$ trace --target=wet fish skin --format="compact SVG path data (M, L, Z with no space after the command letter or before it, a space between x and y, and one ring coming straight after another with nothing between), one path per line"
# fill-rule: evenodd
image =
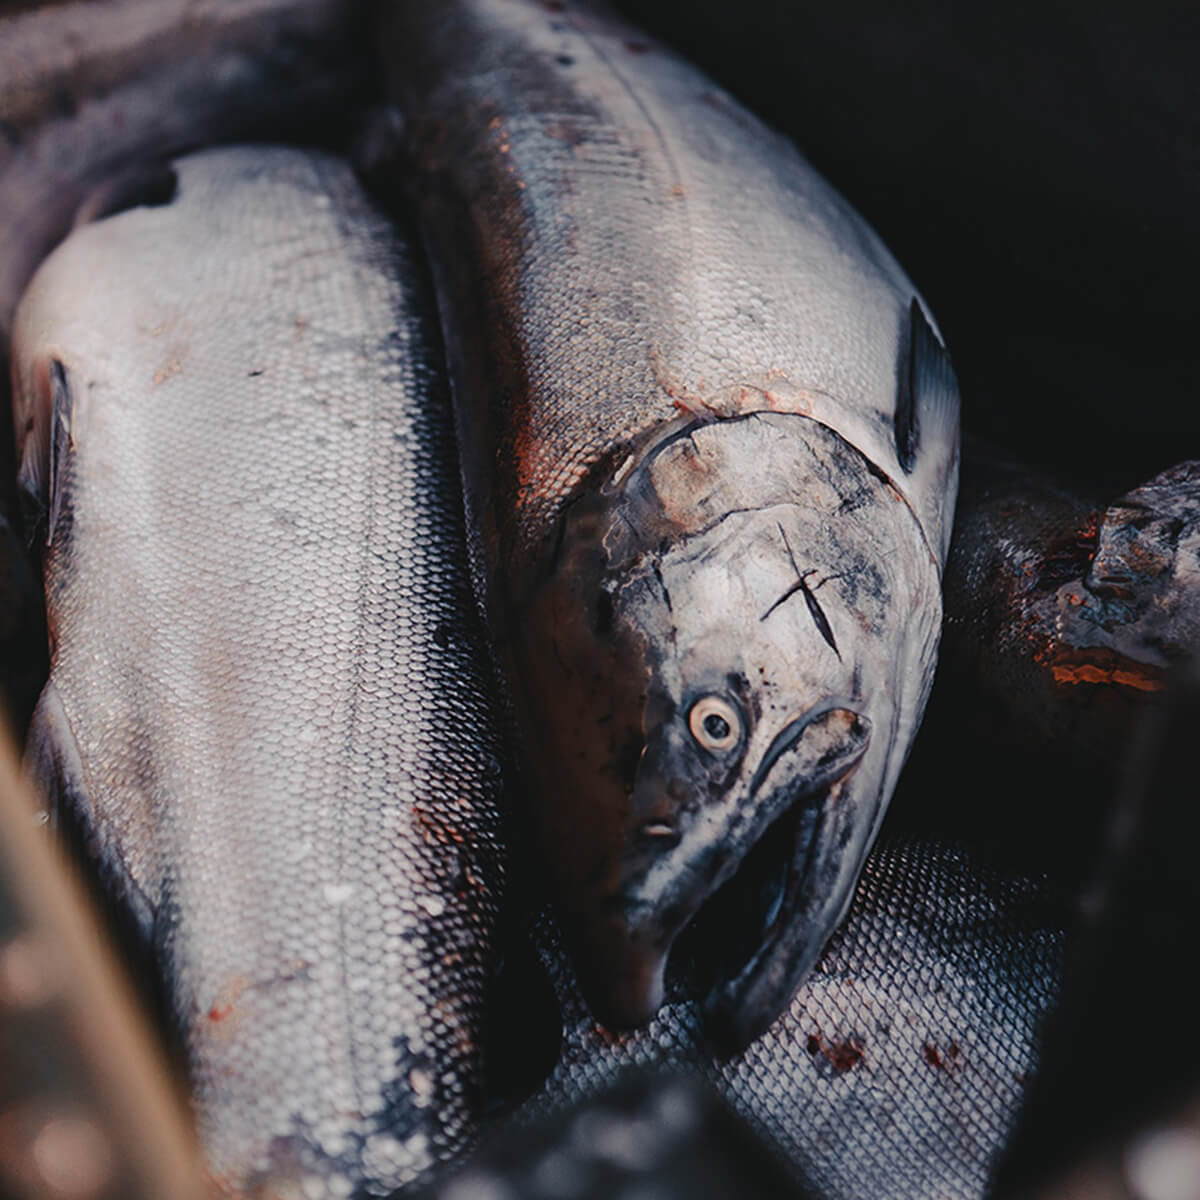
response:
M971 469L946 575L946 662L952 669L971 670L1036 707L1022 736L1032 744L1062 737L1075 694L1080 707L1104 690L1146 694L1160 689L1167 668L1183 659L1200 634L1200 579L1195 542L1200 535L1200 464L1183 461L1112 500L1029 468L982 445L971 449Z
M752 1046L728 1059L714 1053L703 1029L703 1015L685 975L674 981L666 1004L646 1028L614 1036L591 1016L552 922L543 917L535 924L534 937L555 983L564 1013L563 1049L557 1065L534 1096L484 1133L484 1143L514 1144L517 1129L546 1128L549 1121L643 1074L697 1077L774 1146L803 1193L831 1200L871 1196L893 1200L983 1200L1038 1065L1040 1024L1057 997L1070 897L1051 880L1014 874L988 852L937 839L890 836L886 830L864 870L852 910L788 1008Z
M617 21L576 3L470 0L436 7L399 2L384 9L390 93L404 115L415 186L441 298L475 546L474 565L524 729L534 817L590 1003L613 1025L644 1023L661 1003L664 963L677 934L782 817L796 825L780 916L772 899L745 922L754 962L730 963L710 995L714 1033L743 1046L783 1008L844 912L915 730L931 678L940 622L939 582L957 483L957 389L942 344L910 282L869 229L796 153L697 72Z
M89 851L112 900L135 922L161 973L187 1057L198 1125L215 1180L231 1191L275 1196L380 1195L420 1177L469 1142L482 1092L479 1040L490 939L502 890L499 747L484 640L470 591L451 424L433 307L417 257L363 192L348 164L321 154L262 146L210 151L176 161L180 189L171 206L126 212L76 231L42 266L21 303L13 347L19 430L32 406L48 406L50 543L46 564L52 675L36 714L27 756L60 814Z
M16 303L38 264L69 231L79 210L140 199L139 193L162 196L164 163L173 155L214 142L292 136L308 139L348 126L363 99L368 78L361 41L364 6L356 0L240 0L194 3L183 0L107 0L103 3L66 3L0 17L0 309L0 346L8 347Z

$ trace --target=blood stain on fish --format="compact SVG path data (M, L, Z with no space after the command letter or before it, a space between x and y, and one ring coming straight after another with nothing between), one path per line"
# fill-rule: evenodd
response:
M814 1058L821 1056L836 1075L842 1075L851 1070L865 1059L864 1046L859 1038L852 1036L843 1041L831 1040L826 1042L818 1032L809 1036L806 1045L807 1052Z

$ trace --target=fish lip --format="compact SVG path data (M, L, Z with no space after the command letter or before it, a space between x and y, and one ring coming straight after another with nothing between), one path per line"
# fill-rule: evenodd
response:
M821 834L827 823L829 788L822 794L822 808L808 830L800 829L790 862L782 902L751 956L730 976L714 983L700 1001L706 1034L718 1052L730 1056L741 1052L770 1027L817 961L830 934L837 925L853 891L853 882L846 890L846 897L835 897L836 921L819 920L815 927L820 936L805 938L798 947L787 940L802 905ZM780 819L789 820L791 812Z

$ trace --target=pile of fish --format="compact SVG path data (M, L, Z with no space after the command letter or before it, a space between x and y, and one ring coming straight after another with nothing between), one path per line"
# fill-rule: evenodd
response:
M983 1197L1038 1059L1037 1027L1055 997L1067 908L1055 886L944 837L876 839L930 693L942 621L943 571L963 571L962 612L979 593L989 529L962 524L947 568L959 467L958 385L932 314L880 240L796 151L692 67L599 9L554 0L458 0L451 4L239 0L221 7L111 0L103 38L81 3L19 13L0 22L0 337L10 364L21 512L42 566L51 664L25 749L50 825L84 868L177 1047L211 1184L224 1194L270 1197L381 1196L430 1182L488 1127L506 1132L598 1096L634 1069L700 1075L765 1138L790 1184L814 1196ZM1071 682L1126 683L1092 629L1104 628L1123 664L1152 642L1166 666L1194 640L1193 470L1183 469L1121 502L1088 560L1076 626L1058 620L1067 592L1002 609L1055 672L1081 646ZM524 943L553 996L510 1022L495 1000ZM552 1047L520 1095L499 1085L497 1064L526 1042ZM1179 542L1177 586L1145 554Z

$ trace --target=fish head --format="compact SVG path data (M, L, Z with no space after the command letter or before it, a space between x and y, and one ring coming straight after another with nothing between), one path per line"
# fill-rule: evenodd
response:
M796 414L759 414L678 428L616 471L609 485L573 506L565 517L553 566L540 589L523 656L542 699L535 807L585 994L601 1020L619 1027L645 1023L663 1002L666 963L678 940L701 965L706 1009L714 1036L735 1048L756 1037L785 1006L847 909L922 708L932 673L940 620L939 570L912 511L880 472L830 428Z

